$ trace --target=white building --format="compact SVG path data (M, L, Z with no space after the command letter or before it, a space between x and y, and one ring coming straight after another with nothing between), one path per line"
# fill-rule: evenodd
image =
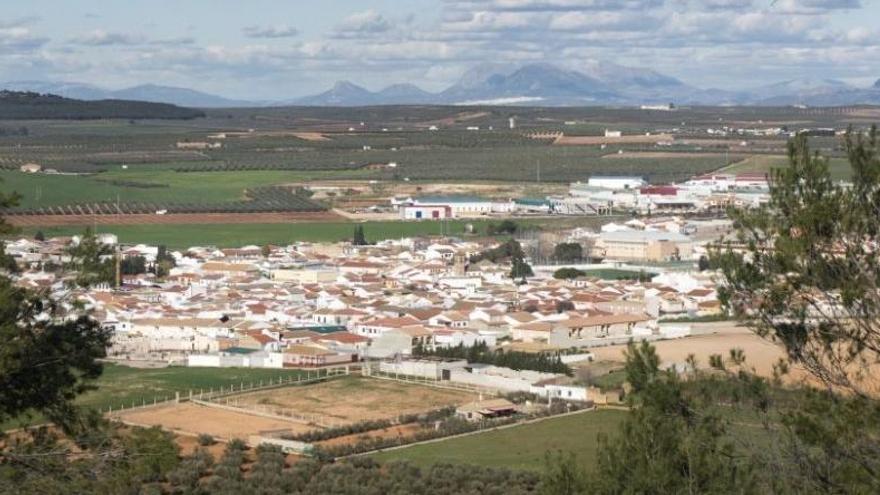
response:
M635 189L647 185L647 181L643 177L629 176L591 176L588 181L588 185L594 187L598 187L617 190L624 189Z
M507 214L512 212L515 206L513 201L497 201L478 197L466 196L429 196L414 198L392 199L391 205L398 208L403 219L435 219L469 217L493 214Z

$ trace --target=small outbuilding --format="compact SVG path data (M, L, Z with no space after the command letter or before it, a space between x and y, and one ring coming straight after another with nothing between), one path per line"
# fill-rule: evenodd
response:
M482 400L462 405L456 409L456 416L471 421L478 421L506 417L514 415L519 411L516 405L507 399L499 398L494 399Z

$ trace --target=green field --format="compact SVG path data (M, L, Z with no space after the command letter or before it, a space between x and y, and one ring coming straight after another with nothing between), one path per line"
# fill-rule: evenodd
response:
M558 418L554 418L535 423L432 443L384 452L372 456L381 461L406 460L422 467L441 462L533 470L542 470L545 454L550 451L569 451L576 454L579 462L586 470L593 470L597 459L598 449L597 434L602 433L614 434L627 412L615 410L600 410Z
M15 191L22 195L21 207L34 207L57 206L80 202L97 201L111 201L132 202L136 201L190 203L219 203L240 201L245 199L244 189L332 177L331 172L251 171L199 173L178 173L162 167L140 166L127 170L117 168L97 175L75 176L29 174L7 171L0 172L0 188L5 192ZM120 181L146 186L138 187L118 185Z
M335 242L351 239L355 223L347 222L321 222L323 223L263 224L140 225L98 226L98 232L116 234L123 244L163 244L171 248L180 249L196 246L239 247L246 245L287 245L295 241L312 242ZM372 242L383 240L425 235L441 235L441 227L444 233L460 236L465 234L466 225L472 225L478 234L485 233L487 224L501 219L481 220L455 220L443 223L434 221L387 221L362 223L367 239ZM574 226L592 227L603 221L611 221L611 217L591 217L580 219L567 218L551 219L520 219L514 220L523 227ZM81 234L86 226L31 228L26 229L21 233L32 236L38 229L48 237Z
M788 157L779 155L755 155L743 160L735 163L723 169L723 172L730 173L768 173L773 169L786 167L788 164ZM851 168L847 160L843 158L831 158L829 161L829 169L833 179L838 180L850 180L852 172Z
M258 383L262 380L267 382L271 379L297 377L304 373L298 370L283 370L232 368L202 368L172 367L153 369L140 369L111 364L106 366L103 374L96 382L97 389L87 393L79 399L79 403L85 406L104 409L109 406L120 405L130 406L132 402L139 403L166 396L170 398L177 392L184 394L191 390L205 389L234 386L238 388L241 383Z
M107 364L103 373L94 383L98 388L81 396L77 401L81 406L105 410L109 407L117 408L153 402L154 398L161 401L165 398L174 398L176 392L180 392L182 396L188 394L189 390L195 390L234 386L238 388L241 383L247 384L292 377L295 378L304 373L298 370L246 369L232 368L199 368L173 367L153 369L140 369L117 365ZM11 421L2 425L3 430L20 426L21 422ZM28 423L39 422L40 418L32 418Z

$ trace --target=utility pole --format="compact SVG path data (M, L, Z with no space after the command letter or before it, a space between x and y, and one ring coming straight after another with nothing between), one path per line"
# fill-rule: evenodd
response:
M116 245L115 268L115 273L116 287L118 290L121 286L121 246L117 241Z

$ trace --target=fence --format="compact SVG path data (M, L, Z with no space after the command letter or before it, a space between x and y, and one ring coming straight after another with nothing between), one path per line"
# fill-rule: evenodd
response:
M110 415L136 410L186 402L209 402L235 395L250 392L269 390L278 388L311 384L342 376L348 376L351 372L350 366L344 366L305 371L305 375L301 374L287 377L271 377L266 380L255 381L250 383L240 382L237 388L234 384L214 388L190 389L183 393L176 391L173 395L165 394L153 397L151 401L144 397L137 399L132 399L130 405L126 402L121 403L118 408L111 405L106 409L99 409L100 413Z

